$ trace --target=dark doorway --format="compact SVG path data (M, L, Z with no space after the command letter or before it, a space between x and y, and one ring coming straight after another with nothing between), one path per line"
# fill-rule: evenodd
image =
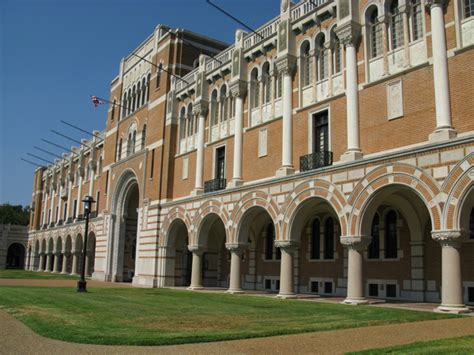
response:
M18 243L14 243L9 246L7 253L7 260L6 267L9 269L22 269L24 268L25 256L25 248L22 244Z

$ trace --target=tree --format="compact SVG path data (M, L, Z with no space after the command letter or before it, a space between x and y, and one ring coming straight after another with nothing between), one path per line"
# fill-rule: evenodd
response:
M29 206L24 207L20 205L12 205L8 204L0 204L0 224L4 224L21 225L26 226L29 224L30 208Z

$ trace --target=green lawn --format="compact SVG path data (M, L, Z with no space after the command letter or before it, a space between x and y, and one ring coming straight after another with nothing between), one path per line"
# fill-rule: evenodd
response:
M406 345L399 346L379 349L375 349L361 352L354 353L352 354L374 355L382 353L385 354L474 354L474 335L469 336L453 338L424 342L418 342Z
M65 275L59 274L55 274L43 272L30 271L13 269L0 269L0 279L54 279L73 280L77 280L78 276Z
M216 293L200 293L181 290L122 288L115 289L103 288L91 288L88 294L79 294L72 288L6 287L0 287L0 306L41 335L52 338L74 342L100 344L158 345L215 341L307 332L445 318L451 316L442 314L365 306L358 307L336 304L290 300L282 300L257 296L231 295Z

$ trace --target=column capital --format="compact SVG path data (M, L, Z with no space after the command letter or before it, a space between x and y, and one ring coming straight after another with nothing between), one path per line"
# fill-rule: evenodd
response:
M365 236L361 235L363 236L341 236L340 241L342 245L343 245L349 249L355 250L359 250L363 249L369 245L373 237L369 236Z
M279 72L283 72L283 74L287 74L293 76L293 75L296 71L296 65L297 59L294 55L288 54L284 55L284 56L277 58L276 63L277 68Z
M188 250L194 254L201 255L202 255L204 251L204 249L202 245L188 245Z
M193 107L193 114L198 115L206 115L208 110L209 102L201 99L194 102Z
M245 96L247 88L247 82L246 82L242 80L236 80L230 83L230 89L232 97L239 97L243 98Z
M244 251L248 248L248 244L246 243L226 243L225 246L228 250L232 253L238 254L239 256L243 254Z
M361 30L361 26L357 23L352 21L341 26L336 27L335 31L338 37L341 42L345 47L352 46L356 47L359 43Z
M446 3L446 1L444 0L426 0L425 2L425 6L430 9L434 8L435 7L442 7L444 10Z
M439 242L443 246L460 247L461 243L465 240L467 235L464 231L460 230L437 230L437 231L431 231L432 239Z
M299 244L297 241L291 240L275 240L275 246L287 252L291 252L298 248Z

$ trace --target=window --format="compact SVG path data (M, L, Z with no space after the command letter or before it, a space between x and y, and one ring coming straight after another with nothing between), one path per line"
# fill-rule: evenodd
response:
M145 149L146 139L146 132L147 126L145 123L142 130L141 141L141 149Z
M474 16L474 0L463 0L464 2L464 18L468 18Z
M328 218L325 223L324 240L324 259L333 259L334 257L334 222L332 218Z
M131 108L132 112L134 112L136 107L136 87L134 84L132 91L132 101Z
M216 125L218 122L218 95L217 90L214 90L211 97L211 125Z
M283 76L282 72L278 72L277 76L276 91L276 97L277 99L281 98L282 94L282 86Z
M264 92L263 99L263 103L266 104L271 102L272 92L272 82L270 72L270 63L266 62L263 67L263 72L262 76L263 82L263 88Z
M474 239L474 208L471 209L469 225L470 231L470 239Z
M265 279L265 289L270 290L271 290L271 280L269 279Z
M325 49L325 36L322 34L318 36L316 43L317 56L318 72L318 80L320 81L326 79L328 76L328 51L326 47Z
M468 302L470 303L474 303L474 287L470 287L466 288L468 289Z
M341 73L342 69L342 54L343 52L341 43L338 37L334 32L333 35L333 45L332 49L333 59L333 69L334 67L333 73L336 74Z
M225 146L223 146L216 149L215 171L215 178L221 181L224 181L225 177Z
M370 13L369 17L368 24L370 43L370 47L369 49L371 58L375 58L381 55L383 51L382 46L382 37L383 23L380 23L378 19L378 11L376 7L373 7Z
M56 206L55 216L54 220L56 221L54 222L57 222L59 218L59 206Z
M109 176L109 170L107 170L106 173L105 189L105 194L109 193L108 192Z
M64 222L66 219L68 207L68 203L66 201L64 204L63 218Z
M319 259L320 257L320 223L319 219L315 219L313 222L312 226L311 245L311 259Z
M123 104L122 111L122 118L124 118L127 114L127 93L124 93L123 97L122 106Z
M122 146L123 142L122 137L119 141L117 149L117 161L120 161L121 160L122 148Z
M77 200L74 200L73 207L73 218L76 218L77 216Z
M131 89L128 90L127 101L127 115L130 115L132 112L133 107L132 106L132 93Z
M319 282L317 281L312 281L311 284L311 292L314 293L318 293L319 291Z
M161 82L161 74L163 66L162 63L160 63L157 70L156 87L156 88L160 88Z
M311 84L312 79L311 77L311 73L312 69L311 66L312 63L310 53L310 45L308 41L306 41L302 44L301 49L301 65L302 75L301 73L302 86L305 87Z
M403 34L403 20L402 15L399 9L397 0L393 0L390 6L390 26L391 48L392 50L396 49L402 46L404 41Z
M385 227L385 258L389 259L390 258L397 258L397 215L395 211L391 210L386 216Z
M179 135L180 139L184 139L186 136L186 111L184 107L181 109L180 116L180 127Z
M145 104L147 100L146 96L147 94L147 89L146 80L144 77L142 80L142 85L141 83L142 89L142 94L141 105L143 105Z
M272 223L267 224L267 233L265 241L265 259L268 260L272 260L273 258L273 249L275 237L274 231L274 227Z
M96 210L96 215L97 217L99 213L100 201L100 191L97 191L96 195L95 208L96 206L95 212Z
M421 3L421 0L412 0L411 20L412 26L412 41L415 41L421 38L422 38L423 34L422 21L423 11Z
M137 88L137 98L136 109L137 109L141 106L142 96L141 83L139 82L138 81ZM144 97L144 92L143 95Z
M322 111L313 116L313 153L323 153L329 151L328 116L328 111Z
M324 282L324 293L327 294L332 294L333 292L333 286L332 282Z
M372 240L369 246L368 247L368 258L371 259L378 259L380 256L380 250L379 229L379 215L377 214L376 213L373 219L372 226L371 232L372 230Z
M392 284L387 284L386 287L386 297L396 298L396 285Z
M369 296L372 297L378 297L378 288L379 290L378 284L369 284Z
M115 98L113 101L111 115L111 121L114 121L115 112L116 100Z
M260 101L259 83L258 80L258 69L254 68L251 73L250 88L250 108L253 109L259 107Z
M150 92L149 93L150 85L150 74L147 75L146 90L146 101L149 102L149 98Z

